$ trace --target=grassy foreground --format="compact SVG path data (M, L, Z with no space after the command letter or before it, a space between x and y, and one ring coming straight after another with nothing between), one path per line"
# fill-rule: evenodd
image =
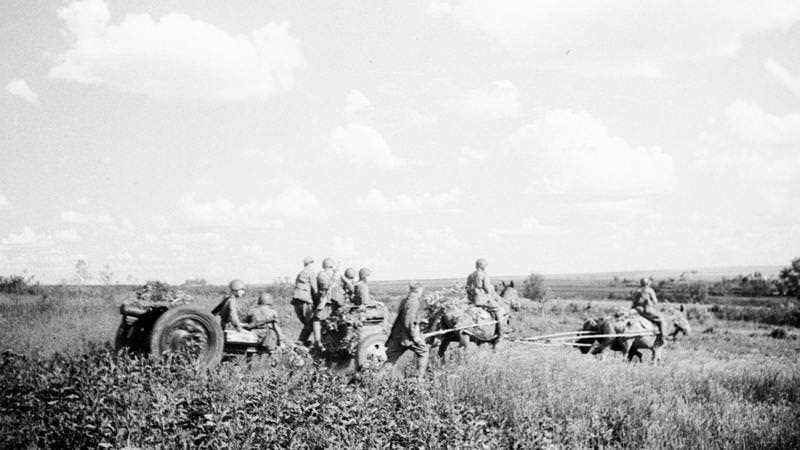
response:
M1 299L0 343L5 350L0 357L0 448L51 447L80 448L92 447L323 448L599 448L800 448L800 343L792 327L784 340L769 337L771 328L748 322L728 322L695 312L695 334L668 347L661 365L624 363L617 355L599 359L572 350L531 347L510 342L495 352L482 349L463 357L453 353L447 362L434 364L427 383L379 380L367 373L345 378L313 365L293 370L271 360L232 360L207 373L198 373L180 362L154 361L115 354L108 346L117 323L116 305L127 293L54 297L46 303L36 298ZM576 328L584 316L599 315L617 306L612 302L553 302L544 310L531 303L512 322L522 336ZM285 304L281 306L283 321L293 336L296 330ZM202 305L214 303L216 293L200 298Z

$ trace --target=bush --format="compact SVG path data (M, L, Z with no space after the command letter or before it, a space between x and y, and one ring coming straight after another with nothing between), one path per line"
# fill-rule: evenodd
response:
M670 279L660 281L653 286L659 300L664 301L680 303L702 303L706 300L708 293L708 287L706 283L702 282L693 282L677 281Z
M34 276L30 276L26 277L22 275L11 275L7 277L0 276L0 292L10 294L24 294L37 295L41 293L41 289L38 282L34 282Z
M544 283L544 279L539 273L532 273L523 281L522 295L528 299L540 301L544 299L546 294L546 288Z
M786 338L788 334L785 328L776 328L771 331L769 335L771 338L778 339L786 339Z

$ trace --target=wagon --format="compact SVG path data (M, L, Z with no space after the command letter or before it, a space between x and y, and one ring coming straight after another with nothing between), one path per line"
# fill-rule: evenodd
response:
M120 308L122 319L116 334L115 346L118 350L126 348L136 353L160 357L166 354L182 352L194 359L200 368L209 368L218 364L224 355L250 355L270 352L273 348L262 345L262 337L251 331L223 330L218 319L209 312L195 305L178 302L139 300L125 303ZM323 341L326 345L326 350L316 354L332 367L358 369L378 366L386 360L384 344L387 338L386 309L382 304L348 308L341 314L334 315L323 321Z

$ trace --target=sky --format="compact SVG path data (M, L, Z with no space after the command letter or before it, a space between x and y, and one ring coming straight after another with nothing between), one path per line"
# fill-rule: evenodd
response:
M296 274L305 256L334 258L342 267L370 267L376 280L467 276L477 257L487 258L490 274L566 273L787 263L800 254L800 2L793 0L740 1L682 0L491 0L352 2L244 1L2 1L0 8L0 274L29 274L46 283L72 280L81 258L93 273L107 269L120 283L156 279L176 283L199 276L215 284L237 278L256 283Z

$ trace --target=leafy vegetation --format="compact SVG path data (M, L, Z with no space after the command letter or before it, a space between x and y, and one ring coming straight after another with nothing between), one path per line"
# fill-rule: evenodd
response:
M533 300L540 301L544 299L546 295L546 289L544 279L544 277L537 273L531 273L523 282L522 291L522 295L526 298Z
M39 283L35 281L35 276L13 275L7 276L9 277L0 276L0 293L13 294L26 294L35 295L41 293Z

